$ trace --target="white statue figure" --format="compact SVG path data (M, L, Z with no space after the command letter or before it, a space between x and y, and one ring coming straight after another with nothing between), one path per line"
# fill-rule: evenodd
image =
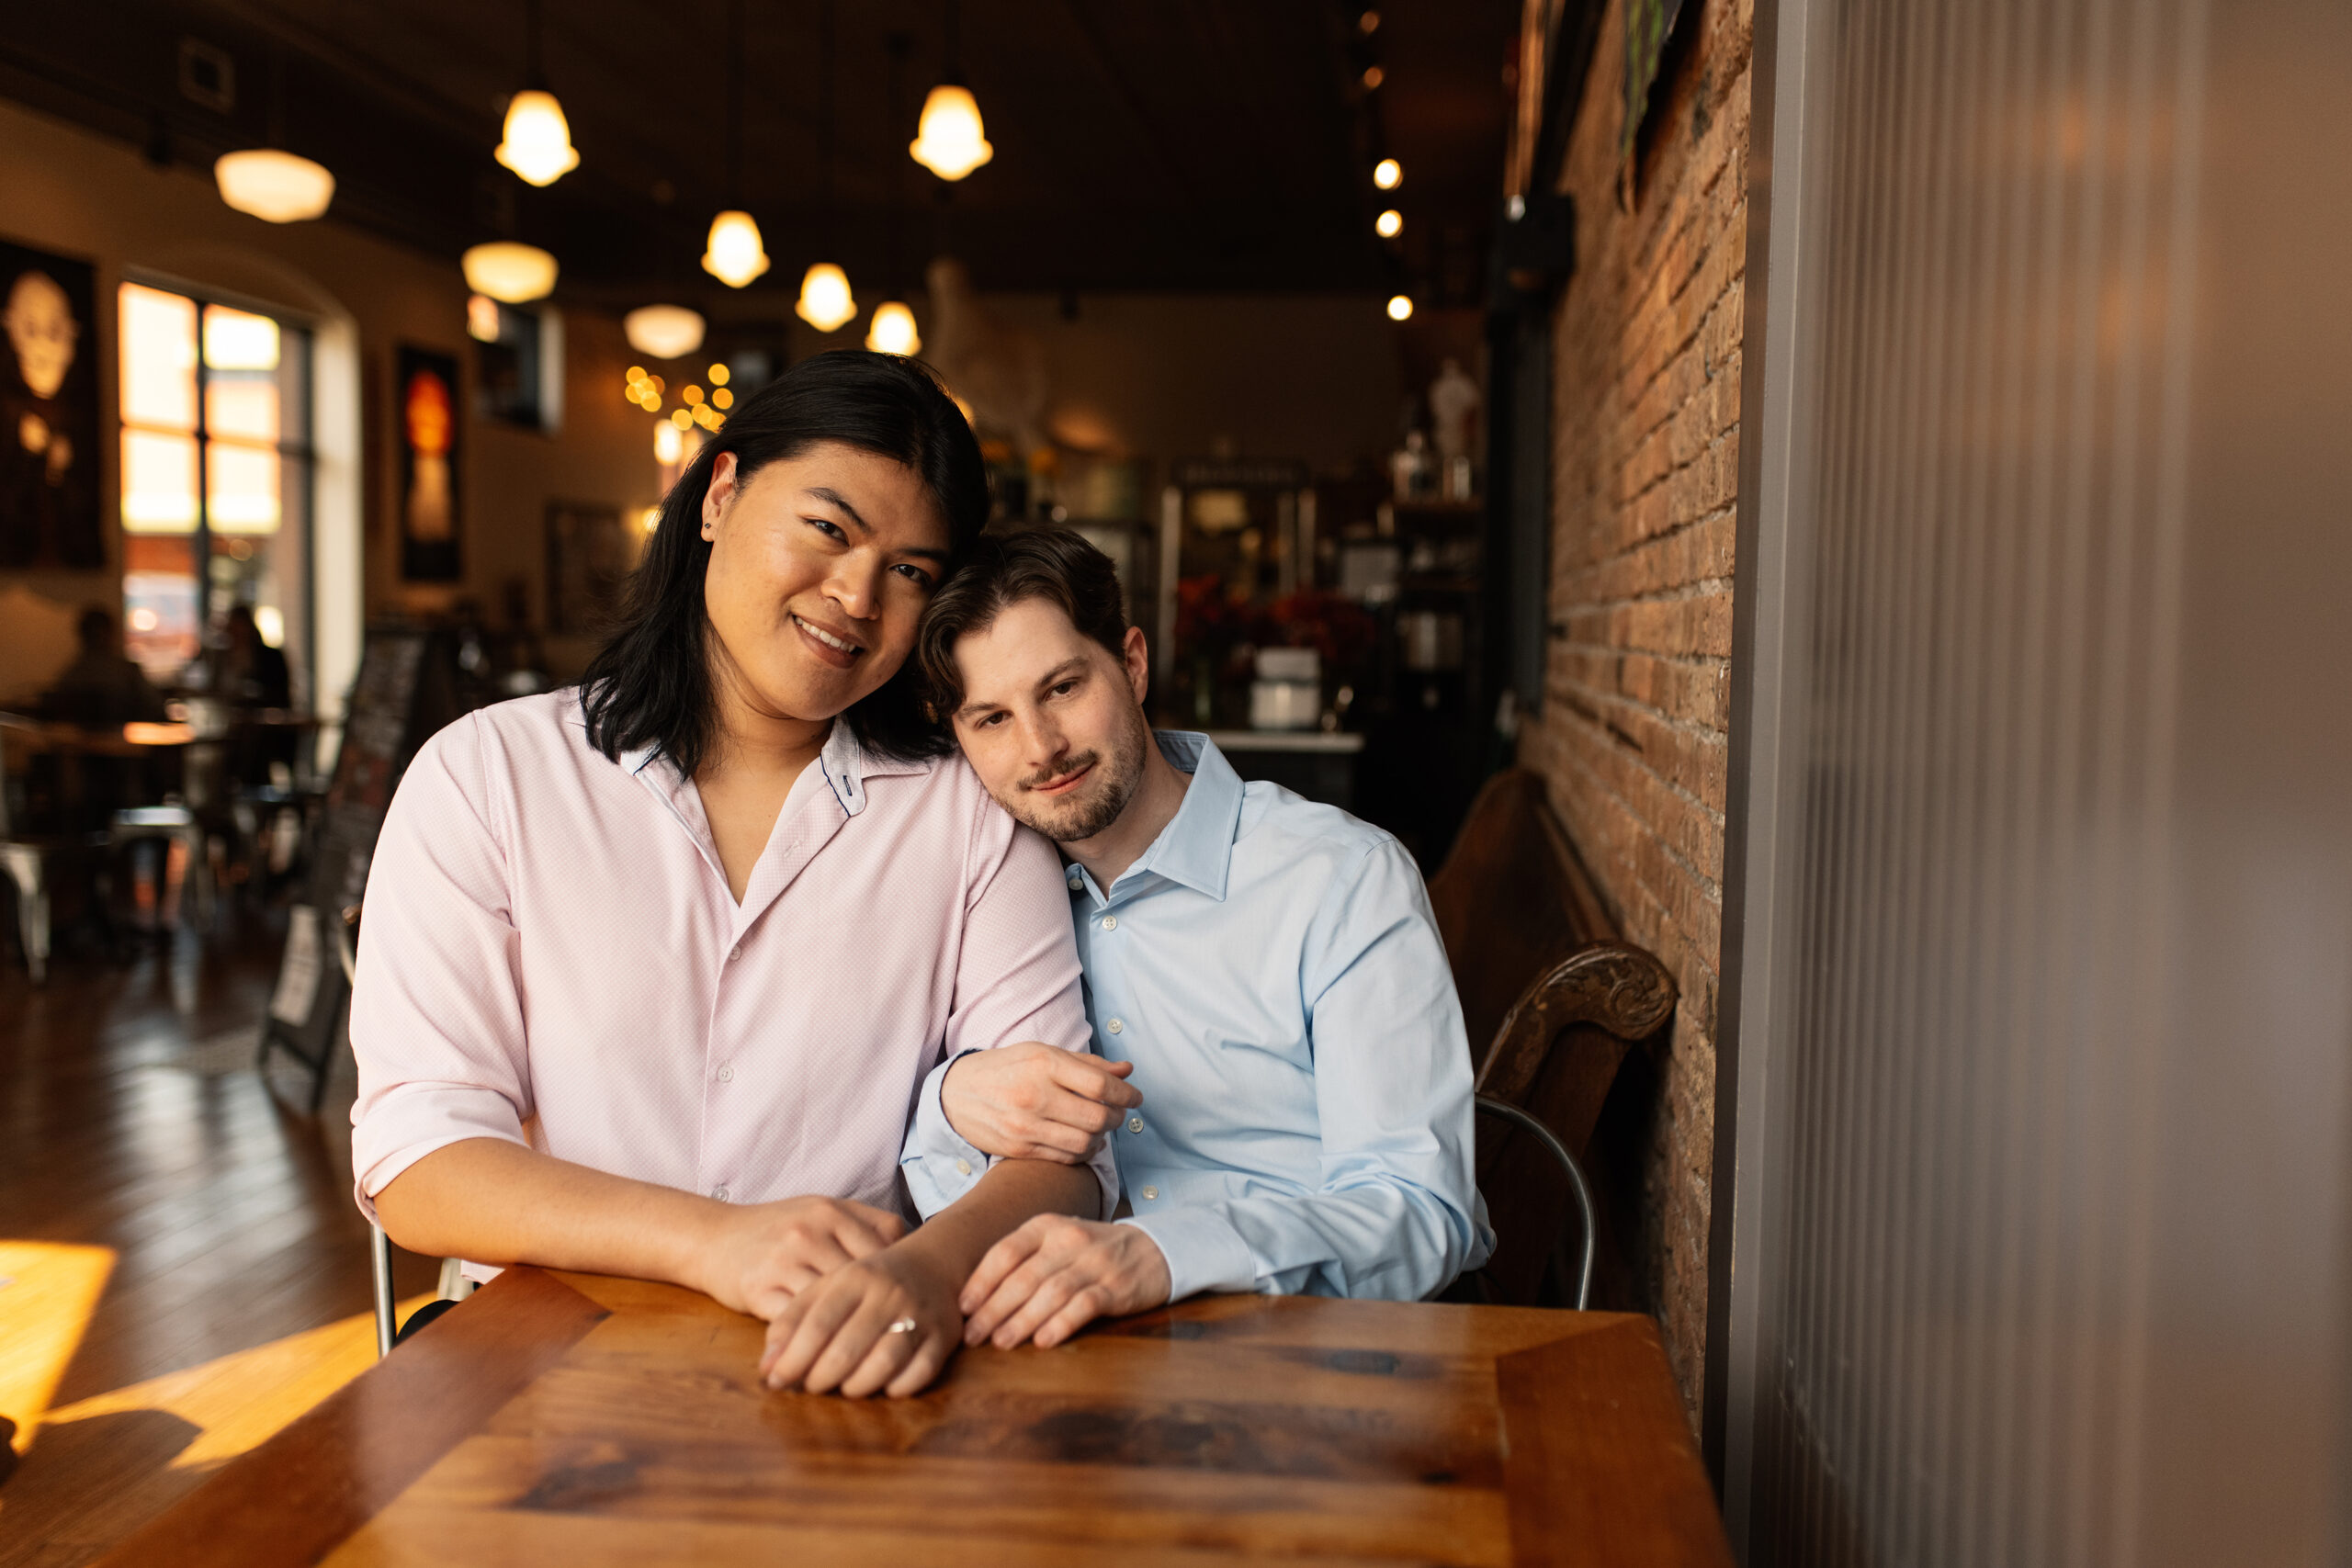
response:
M933 321L927 337L928 359L967 409L977 430L1005 436L1025 456L1047 446L1042 422L1050 393L1043 343L1033 333L998 322L978 298L964 263L942 256L929 265L927 278Z
M1477 383L1463 370L1457 360L1449 356L1442 360L1441 373L1431 385L1428 395L1436 446L1442 458L1450 466L1455 459L1472 457L1476 419L1483 400Z

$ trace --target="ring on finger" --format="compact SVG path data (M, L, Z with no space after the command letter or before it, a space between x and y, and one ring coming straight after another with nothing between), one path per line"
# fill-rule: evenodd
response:
M916 1332L919 1327L918 1320L912 1316L904 1316L888 1325L887 1331L891 1334L910 1334Z

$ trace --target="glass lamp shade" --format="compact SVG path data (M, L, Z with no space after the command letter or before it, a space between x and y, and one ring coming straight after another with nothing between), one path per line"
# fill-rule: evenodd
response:
M805 275L800 293L795 308L797 314L820 333L833 333L854 318L857 309L846 274L839 265L829 262L813 264Z
M460 262L467 282L474 291L507 304L520 304L545 298L552 290L558 276L558 263L551 254L537 247L508 242L475 245L465 252Z
M469 295L467 304L467 328L469 335L479 341L492 343L498 341L503 325L497 303L485 295L476 293Z
M316 219L327 209L336 186L334 175L314 161L276 149L254 149L226 153L215 163L216 180L222 200L233 209L270 222L284 223Z
M875 352L911 356L921 350L921 342L915 320L910 308L903 302L893 300L879 305L874 313L865 343L867 349Z
M942 179L958 181L993 158L993 146L986 141L980 114L972 93L961 85L944 84L933 88L927 96L919 122L919 137L909 148L914 160Z
M764 252L757 224L747 211L732 209L718 213L711 226L702 264L705 269L732 288L741 288L769 270L771 261Z
M498 162L535 186L547 186L579 164L579 157L570 140L568 123L557 97L545 90L530 89L515 94L509 106L503 126L503 140L493 154Z
M673 305L654 304L629 311L623 321L627 341L632 348L652 358L673 359L695 353L704 340L706 326L704 318L694 310Z

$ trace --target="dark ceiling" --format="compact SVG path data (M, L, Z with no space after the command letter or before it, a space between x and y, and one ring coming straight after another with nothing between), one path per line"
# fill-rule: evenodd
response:
M453 260L468 243L510 236L547 246L561 260L565 297L622 308L660 297L721 310L794 285L806 264L830 253L858 278L913 277L930 254L952 250L989 289L1381 290L1406 285L1432 301L1474 299L1500 178L1517 0L1385 0L1369 35L1354 5L1316 0L967 0L960 9L960 63L984 113L995 159L957 186L945 186L906 156L923 94L944 69L942 9L935 0L858 0L833 6L837 107L831 200L824 152L823 0L751 0L745 6L744 200L761 222L775 268L746 296L729 297L697 266L709 215L727 203L727 6L562 0L545 7L544 72L569 116L582 166L545 191L527 187L492 161L504 100L527 76L524 0L57 0L0 8L0 93L193 167L268 137L274 96L284 145L327 164L340 182L332 215ZM236 101L223 113L183 92L182 55L189 39L234 61ZM1408 180L1392 197L1373 189L1368 171L1384 153L1404 160ZM1408 219L1400 243L1378 241L1372 216L1393 199ZM902 88L894 101L889 39L910 39ZM1385 75L1376 92L1361 85L1370 63Z

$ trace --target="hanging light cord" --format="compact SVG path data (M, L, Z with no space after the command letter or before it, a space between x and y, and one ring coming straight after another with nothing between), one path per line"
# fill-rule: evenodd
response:
M526 86L535 90L546 90L547 83L543 67L541 0L526 0Z
M744 0L729 0L729 54L728 85L728 135L727 158L729 204L739 209L742 207L744 31Z

